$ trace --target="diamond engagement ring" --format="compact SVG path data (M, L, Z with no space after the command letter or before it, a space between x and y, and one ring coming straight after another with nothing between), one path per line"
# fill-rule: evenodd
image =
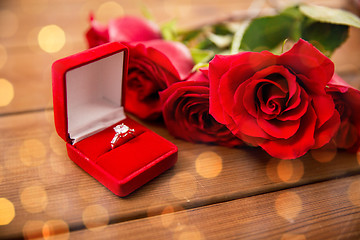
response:
M133 135L135 131L135 130L130 128L126 125L123 123L119 125L118 125L113 128L116 133L111 142L111 148L114 149L117 145L117 141L118 143L119 139L127 137L129 135Z

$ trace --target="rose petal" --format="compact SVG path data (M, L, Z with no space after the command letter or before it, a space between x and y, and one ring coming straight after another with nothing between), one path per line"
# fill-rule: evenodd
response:
M299 119L306 113L309 103L309 97L308 95L303 88L298 87L298 91L297 92L294 96L289 103L289 107L282 112L282 114L277 117L277 119L282 121L295 120ZM294 101L295 103L292 102Z
M291 137L298 131L300 124L300 119L292 121L280 121L276 119L270 120L265 120L261 113L260 113L258 118L257 121L260 127L268 134L276 138L287 139Z
M90 28L86 33L86 37L88 44L89 48L90 48L106 43L110 41L109 38L108 27L99 23L99 22L94 19L93 15L90 15Z
M294 159L299 157L303 155L310 149L311 149L315 142L314 137L314 133L316 120L316 116L315 112L311 107L307 112L301 120L300 127L294 136L288 139L278 139L271 141L265 141L259 144L264 150L272 156L283 159Z
M301 39L289 50L278 57L278 64L284 65L289 67L295 74L306 74L307 79L312 80L309 82L304 82L308 89L314 88L317 84L323 87L330 81L333 75L334 71L334 66L333 62L313 46L309 43Z
M189 51L184 45L178 42L173 42L161 40L153 40L151 41L142 42L136 43L125 43L129 48L130 54L137 53L139 55L145 56L150 59L156 64L170 73L176 78L180 80L185 79L190 73L193 66L193 62ZM130 58L135 58L138 57L134 55ZM172 84L174 82L169 82L168 86Z
M315 148L319 148L325 145L326 144L333 138L337 131L340 125L340 117L338 112L334 110L334 113L332 117L320 127L321 128L316 129L315 136L315 143L313 147L315 150Z
M110 41L126 42L130 42L147 41L157 39L161 39L161 33L158 25L151 21L145 19L132 16L125 16L123 17L114 19L110 21L108 25L109 31L109 35Z
M315 111L317 116L318 116L317 125L318 128L322 126L325 123L333 116L335 109L335 105L332 98L330 94L326 94L322 95L316 95L312 96L312 105Z

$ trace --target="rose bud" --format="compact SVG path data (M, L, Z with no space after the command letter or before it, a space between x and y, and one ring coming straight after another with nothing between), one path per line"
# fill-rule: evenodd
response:
M154 40L138 43L130 43L126 44L129 48L129 64L128 77L125 84L125 110L133 114L142 119L156 119L160 117L162 112L162 108L159 96L159 92L165 89L174 83L185 79L189 74L194 64L190 53L187 47L179 42L173 42L162 40Z
M349 151L354 152L358 151L360 146L360 91L352 87L348 84L336 74L334 74L333 78L328 84L327 92L333 97L335 104L335 109L339 112L341 120L340 128L334 138L337 147L349 150Z
M235 137L224 125L217 122L209 113L209 81L206 74L201 72L196 72L195 74L191 75L187 81L179 82L175 83L161 93L160 94L163 105L163 117L168 130L173 136L187 141L194 142L217 144L232 147L242 145L242 141Z
M285 159L293 159L304 155L308 150L321 147L328 143L338 130L340 123L340 116L330 95L326 93L326 86L333 76L334 70L334 63L309 43L300 39L290 50L278 56L267 51L259 52L242 52L236 55L222 56L216 56L210 63L209 69L210 89L210 112L217 121L226 125L231 132L248 144L261 147L273 157Z
M90 17L90 28L86 34L86 37L90 48L104 43L117 41L120 42L130 42L147 41L162 38L160 30L158 26L154 23L145 19L131 16L126 16L114 19L110 21L107 26L102 25L94 19L93 14Z

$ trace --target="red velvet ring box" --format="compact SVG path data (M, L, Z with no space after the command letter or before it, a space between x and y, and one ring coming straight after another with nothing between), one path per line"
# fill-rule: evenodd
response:
M177 147L173 144L125 115L123 105L124 83L127 77L128 49L122 44L116 42L102 45L56 61L52 67L53 89L53 101L56 131L65 140L69 157L79 166L118 196L125 196L174 165L177 160ZM122 123L135 131L133 136L114 149L111 148L111 142L116 133L113 128Z

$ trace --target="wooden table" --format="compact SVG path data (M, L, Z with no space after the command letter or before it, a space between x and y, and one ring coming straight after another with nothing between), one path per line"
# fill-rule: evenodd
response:
M142 7L146 6L159 24L176 17L180 27L191 28L212 21L226 18L236 10L240 14L248 8L252 1L222 0L171 1L167 0L131 1L39 0L2 0L0 4L0 239L25 239L191 239L195 240L218 239L360 239L360 156L330 149L322 151L312 151L302 158L291 161L277 160L255 148L234 149L223 147L189 143L173 138L161 124L144 122L146 126L173 142L179 147L179 159L175 167L156 178L126 198L117 197L72 162L67 156L64 142L56 134L53 122L50 67L53 61L82 50L86 48L84 33L88 27L88 14L92 10L100 21L105 22L109 19L123 14L140 15ZM360 30L351 28L349 40L332 56L338 73L355 87L360 87ZM58 42L50 46L42 45L46 37L44 26L55 25ZM349 3L341 0L314 1L327 6L349 7Z

